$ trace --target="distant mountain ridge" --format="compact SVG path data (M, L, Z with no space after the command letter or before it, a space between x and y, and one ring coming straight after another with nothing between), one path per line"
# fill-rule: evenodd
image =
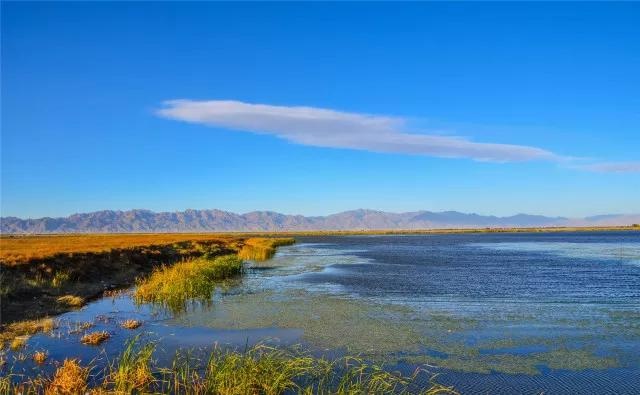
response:
M397 213L360 209L324 216L287 215L269 211L257 211L241 214L214 209L210 210L187 210L180 212L157 212L137 209L126 211L116 211L108 210L79 214L58 218L21 219L14 217L0 217L0 230L2 234L89 233L166 232L256 231L299 231L322 230L428 229L441 228L520 227L585 226L629 225L640 222L640 214L611 214L580 218L550 217L536 215L520 214L504 217L488 216L450 211L439 212L423 211Z

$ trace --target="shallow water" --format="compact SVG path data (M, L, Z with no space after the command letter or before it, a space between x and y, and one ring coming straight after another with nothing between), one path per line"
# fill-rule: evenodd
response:
M78 311L61 316L58 336L38 335L31 338L25 354L37 349L49 349L51 361L77 355L87 362L95 358L101 364L116 357L124 340L137 332L160 343L157 359L168 361L178 347L209 348L215 343L241 348L261 341L285 345L301 344L315 354L336 355L347 351L383 361L397 369L411 371L418 364L426 364L431 372L439 373L438 382L455 385L462 393L640 393L640 234L636 232L565 233L299 237L296 245L280 248L272 260L250 264L248 274L217 289L209 305L194 303L185 312L173 313L159 306L137 305L126 295L97 301ZM108 330L114 336L101 347L80 346L78 333L69 334L68 327L79 321L96 321L96 328ZM15 371L33 372L34 367L14 353L7 355ZM130 316L144 321L144 325L133 332L118 327L118 323Z

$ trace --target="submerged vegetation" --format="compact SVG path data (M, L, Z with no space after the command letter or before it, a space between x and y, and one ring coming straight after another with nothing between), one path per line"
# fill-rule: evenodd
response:
M78 360L66 359L51 378L43 374L23 382L20 376L9 374L0 379L0 393L37 393L60 394L104 393L217 394L234 395L257 394L274 395L288 393L313 394L400 394L405 393L430 395L443 394L458 394L453 388L437 384L429 372L420 368L409 375L388 371L381 366L370 363L358 357L344 357L333 360L315 357L295 349L280 349L259 344L243 352L235 350L226 350L216 347L205 358L195 358L188 352L179 352L170 367L157 366L152 357L155 350L155 343L139 343L139 336L128 341L119 358L101 372L96 372L96 367L82 365Z
M242 273L243 269L243 261L235 255L229 255L210 259L205 257L180 262L171 266L165 266L153 272L150 277L138 283L134 295L135 301L160 304L174 311L180 311L184 309L187 301L194 299L205 301L209 299L219 280L223 280Z

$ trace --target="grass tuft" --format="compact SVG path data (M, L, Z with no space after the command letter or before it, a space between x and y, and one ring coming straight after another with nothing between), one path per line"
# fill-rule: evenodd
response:
M154 343L147 343L142 345L138 344L139 335L127 342L124 350L120 356L118 363L111 366L105 385L112 386L116 393L133 393L136 391L145 391L154 380L151 364L151 357L155 348Z
M14 351L17 351L23 349L26 345L27 339L28 341L28 336L21 336L13 339L10 343L10 349Z
M238 254L239 258L246 260L263 261L271 258L275 253L277 247L281 246L290 245L295 243L295 239L291 238L250 238L245 240L243 245Z
M48 357L48 355L46 351L36 351L33 356L33 360L38 364L43 364L46 360Z
M46 391L47 394L57 395L68 394L82 394L86 392L87 388L87 382L89 373L89 369L81 366L77 360L71 359L65 359L62 366L58 368L51 382Z
M95 332L89 333L82 336L81 341L83 344L90 345L98 345L110 338L110 334L108 332L104 331L97 331Z
M136 329L142 325L142 322L138 320L133 319L130 319L126 320L121 323L121 327L127 329Z
M58 297L57 300L58 303L69 307L82 307L85 303L85 299L81 297L72 295L63 295L65 296Z
M181 311L185 309L187 301L193 299L208 300L216 286L219 280L223 280L242 273L243 269L243 261L234 255L227 255L213 259L201 258L180 262L172 266L166 266L154 271L149 278L138 283L134 296L137 302L157 303L167 307L174 311Z
M56 324L54 320L50 318L43 318L45 319L34 320L30 320L12 323L2 328L0 332L0 344L8 340L11 340L17 337L32 335L41 332L49 333L56 328Z

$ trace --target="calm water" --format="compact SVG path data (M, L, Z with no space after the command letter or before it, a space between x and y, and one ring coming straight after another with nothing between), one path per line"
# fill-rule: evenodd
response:
M391 368L410 371L422 363L433 373L439 373L438 382L455 385L462 393L640 394L640 233L622 232L585 233L483 234L452 235L300 237L296 245L281 248L271 261L250 264L249 273L241 279L226 284L213 295L211 305L192 304L186 312L174 313L154 305L136 306L128 296L99 300L82 310L61 316L58 337L39 335L30 340L29 349L47 348L53 360L73 356L102 363L115 357L122 342L134 332L119 329L118 322L133 316L146 322L137 332L162 344L156 358L168 360L178 346L207 350L213 343L241 347L262 341L286 346L300 343L317 355L338 355L347 351L386 361ZM114 335L101 349L78 345L79 334L68 334L74 322L90 320ZM33 372L28 361L14 363L15 371Z

